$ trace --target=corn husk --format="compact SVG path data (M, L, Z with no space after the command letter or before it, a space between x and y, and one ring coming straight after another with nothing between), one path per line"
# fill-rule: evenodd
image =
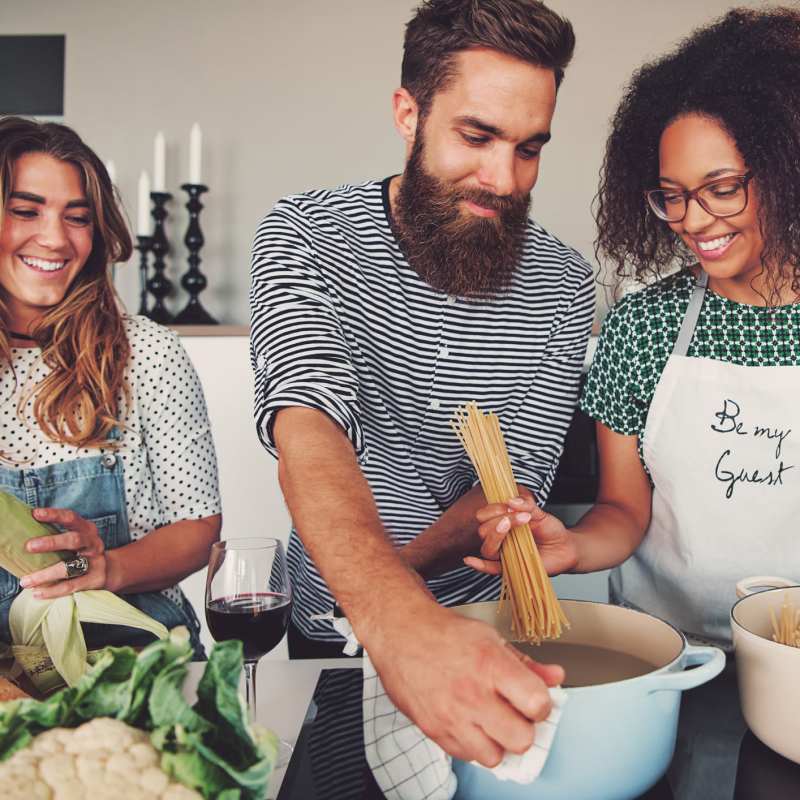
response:
M167 627L107 590L87 590L51 600L36 599L30 590L23 590L11 604L9 619L14 657L40 692L47 693L65 682L71 687L85 674L92 659L87 649L80 622L123 625L147 631L162 639L168 636ZM31 508L7 493L0 492L0 566L18 577L46 567L70 557L71 553L28 553L24 546L29 539L55 533L53 528L41 524L31 516Z
M0 567L19 578L24 575L43 569L71 557L70 553L64 552L29 553L25 548L26 543L31 539L54 534L58 532L54 527L38 522L32 515L32 508L12 495L0 490Z

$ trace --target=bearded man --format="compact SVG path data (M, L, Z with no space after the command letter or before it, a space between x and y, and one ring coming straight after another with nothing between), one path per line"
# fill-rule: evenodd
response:
M542 720L551 708L545 686L561 679L561 668L521 661L490 627L458 617L445 606L498 598L498 578L466 569L463 558L480 550L475 513L486 503L473 469L448 423L457 407L470 400L499 413L517 481L543 504L553 478L573 409L594 308L592 273L588 263L528 218L528 207L555 106L557 88L575 47L571 25L536 0L427 0L417 11L406 30L401 86L394 94L394 122L408 149L403 175L284 198L262 221L254 241L252 267L252 357L256 378L256 424L263 445L279 458L279 480L294 523L288 558L295 595L288 641L292 658L341 655L342 638L323 617L339 604L370 655L394 703L451 754L494 766L504 750L523 752L533 740L532 720Z

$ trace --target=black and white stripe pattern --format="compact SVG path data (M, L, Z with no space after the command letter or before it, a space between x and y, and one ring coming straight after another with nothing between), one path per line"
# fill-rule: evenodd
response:
M409 267L389 226L388 180L288 197L278 202L258 227L252 251L251 354L256 386L255 413L258 433L265 447L275 455L271 428L276 410L296 405L322 410L343 427L352 442L387 529L396 543L405 544L426 528L476 482L474 471L448 423L455 409L470 399L499 414L517 480L532 489L542 503L547 497L572 413L595 304L591 267L578 255L530 220L523 256L509 292L491 301L468 301L433 290ZM310 621L309 616L330 610L334 600L293 530L289 546L290 571L295 591L293 621L310 638L333 640L340 638L325 621ZM447 606L497 598L499 580L462 567L427 582L437 599Z

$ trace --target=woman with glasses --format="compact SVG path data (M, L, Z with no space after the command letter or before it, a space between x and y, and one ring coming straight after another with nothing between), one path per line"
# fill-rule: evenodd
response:
M499 546L511 523L509 510L533 512L531 526L549 574L611 569L611 600L652 613L677 625L691 638L730 647L729 611L736 599L735 583L746 575L777 574L800 581L800 401L800 40L800 10L780 8L766 11L738 9L686 39L675 51L637 71L613 119L598 195L598 254L610 259L620 279L634 279L647 287L620 300L606 318L580 405L598 423L599 487L596 505L571 529L536 508L528 497L484 508L478 515L484 542L481 559L467 559L474 568L497 573ZM743 729L735 694L731 697L728 731L734 755ZM726 773L708 769L716 784L708 797L717 797ZM730 764L731 748L719 747L720 758Z

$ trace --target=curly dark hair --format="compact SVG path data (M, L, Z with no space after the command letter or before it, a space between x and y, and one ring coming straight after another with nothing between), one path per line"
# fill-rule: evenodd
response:
M767 10L734 9L712 24L694 31L673 52L640 68L631 79L612 122L596 203L597 239L594 246L599 260L602 254L610 260L618 279L633 276L644 282L661 276L668 267L687 266L696 261L669 227L647 210L643 192L658 185L660 135L673 120L690 113L698 113L718 121L735 142L758 187L760 205L759 218L764 244L762 259L769 304L777 304L781 288L787 285L800 296L800 11L778 6Z
M556 86L560 84L574 51L575 39L571 24L538 0L424 0L406 27L400 84L417 100L421 117L425 118L435 94L448 86L454 76L456 55L473 47L486 47L554 71Z

